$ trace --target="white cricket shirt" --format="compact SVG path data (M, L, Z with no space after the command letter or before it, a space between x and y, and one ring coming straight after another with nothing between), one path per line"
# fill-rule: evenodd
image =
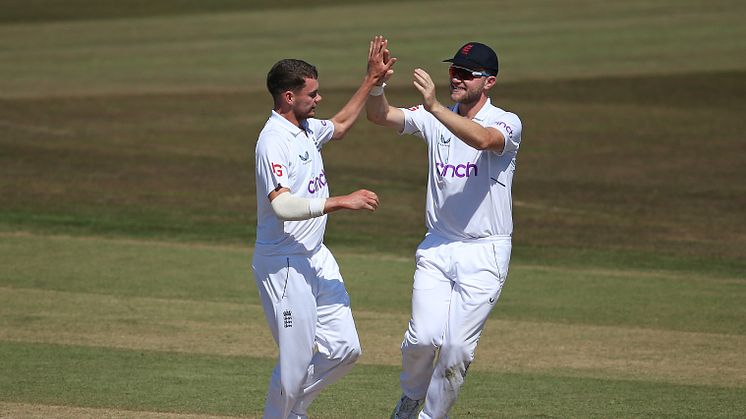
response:
M296 126L273 110L271 115L260 133L256 146L257 235L255 251L265 255L277 255L306 253L316 249L322 244L327 219L327 215L299 221L283 221L273 213L268 194L280 186L288 188L293 195L303 198L329 198L329 190L320 151L323 145L331 139L334 131L334 124L328 120L308 119L301 122L303 129Z
M513 177L516 167L516 155L520 144L522 124L518 116L491 105L489 98L473 120L484 127L491 127L500 131L505 138L505 146L502 152L477 150L463 142L421 106L410 108L401 108L405 116L405 122L402 134L411 134L423 138L428 146L429 166L426 208L426 224L428 231L451 240L467 240L492 237L510 237L513 231L511 190ZM450 109L457 112L458 103Z

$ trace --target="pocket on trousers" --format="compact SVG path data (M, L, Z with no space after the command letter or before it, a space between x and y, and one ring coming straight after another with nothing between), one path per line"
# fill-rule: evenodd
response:
M509 263L510 255L510 250L511 250L509 246L502 246L497 243L493 243L492 248L495 266L497 270L500 282L503 282L507 279Z

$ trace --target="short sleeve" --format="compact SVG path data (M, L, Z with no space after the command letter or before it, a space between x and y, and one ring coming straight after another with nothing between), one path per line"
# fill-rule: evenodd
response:
M425 139L426 125L427 119L430 114L420 105L408 108L400 108L404 114L404 127L400 134L415 135Z
M268 196L271 192L279 187L290 187L288 168L290 162L289 157L289 150L284 146L284 142L271 138L273 133L271 132L264 133L257 143L256 156L257 196Z
M522 128L522 124L519 118L515 113L506 112L485 126L497 129L502 133L505 139L505 145L500 155L510 152L517 151L520 145Z
M308 127L313 134L314 142L318 150L320 150L324 144L330 141L334 133L334 123L330 120L321 120L312 118L307 120Z

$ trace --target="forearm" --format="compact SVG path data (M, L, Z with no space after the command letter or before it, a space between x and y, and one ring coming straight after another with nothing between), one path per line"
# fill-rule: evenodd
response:
M478 150L490 150L501 151L504 146L504 139L499 131L486 128L479 124L467 118L460 116L438 102L436 102L429 111L434 116L456 136L464 142Z
M346 196L335 196L333 197L327 198L324 207L324 213L326 214L334 212L343 209L348 209L350 205L345 201Z
M302 198L292 195L287 188L283 188L283 190L273 191L269 196L272 210L279 219L286 221L298 221L318 217L333 212L344 209L351 210L358 210L365 209L373 212L378 206L378 196L373 192L362 189L347 195L338 196L326 198Z
M278 194L271 199L271 206L273 211L278 218L285 221L298 221L318 217L326 213L325 209L326 205L326 199L322 198L311 199L307 198L302 198L295 196L288 192L284 192Z
M368 120L374 123L382 125L385 120L389 110L389 104L384 94L376 96L369 96L366 105L366 115Z
M404 113L398 108L390 106L384 94L381 95L369 97L366 106L366 115L368 120L378 125L396 129L399 132L403 130L404 126Z
M350 99L339 112L332 117L331 119L335 126L335 130L333 138L338 139L344 137L355 122L365 104L371 90L376 83L376 79L367 74L360 86Z

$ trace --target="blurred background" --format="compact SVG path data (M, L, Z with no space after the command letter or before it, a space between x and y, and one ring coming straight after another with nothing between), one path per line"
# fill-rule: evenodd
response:
M254 144L273 104L264 84L267 71L280 58L301 58L317 66L323 100L316 115L328 119L346 102L364 76L369 39L384 34L398 62L386 92L392 105L413 106L421 100L410 82L414 67L426 68L438 85L440 101L447 102L447 64L441 62L468 41L484 42L497 50L501 67L492 103L522 117L523 135L513 190L515 227L511 277L490 322L455 417L737 416L745 407L746 210L744 116L746 108L746 4L736 1L459 1L317 1L310 4L288 1L2 0L0 18L0 352L0 413L24 418L41 409L48 416L176 414L258 416L274 356L248 265L255 233ZM317 401L316 417L386 417L397 395L398 347L408 316L414 249L423 236L427 161L423 142L368 123L363 115L346 139L323 149L332 195L365 187L379 193L382 208L374 214L336 213L329 220L326 242L340 261L350 291L366 353L361 366ZM573 399L578 393L591 397L587 403Z

